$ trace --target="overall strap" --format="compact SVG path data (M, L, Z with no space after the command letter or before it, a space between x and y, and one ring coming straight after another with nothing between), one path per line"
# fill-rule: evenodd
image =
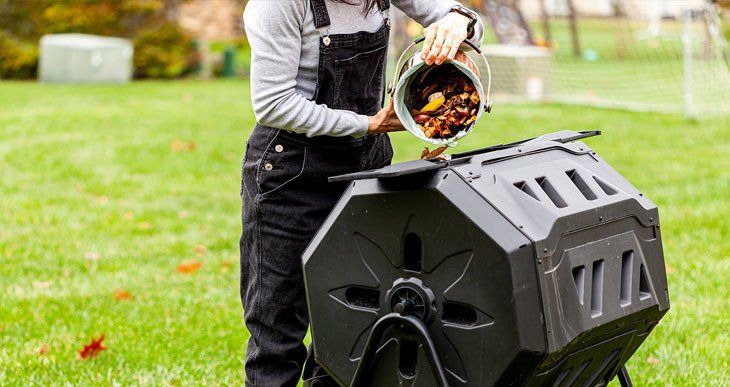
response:
M322 28L327 27L331 25L329 14L326 7L325 0L310 0L311 8L313 13L315 28L319 29ZM283 0L288 1L290 0Z
M379 9L381 12L385 12L389 10L390 6L390 0L377 0L377 5Z

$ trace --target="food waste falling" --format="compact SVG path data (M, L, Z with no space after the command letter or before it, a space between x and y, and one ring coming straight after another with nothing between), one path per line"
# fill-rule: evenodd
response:
M446 139L453 137L460 132L467 129L476 121L480 100L478 92L469 78L453 65L442 65L440 66L431 66L415 79L410 86L410 102L408 106L412 116L427 138Z

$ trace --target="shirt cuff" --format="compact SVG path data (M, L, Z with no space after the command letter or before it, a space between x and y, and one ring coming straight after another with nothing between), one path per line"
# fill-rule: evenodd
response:
M358 123L356 127L356 130L351 136L355 138L360 138L367 134L368 130L369 123L368 122L368 117L364 115L358 115L357 117Z

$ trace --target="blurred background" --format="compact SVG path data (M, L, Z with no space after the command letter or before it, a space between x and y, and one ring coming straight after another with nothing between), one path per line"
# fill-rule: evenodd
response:
M238 292L238 238L240 231L240 166L246 139L255 122L249 102L248 68L250 56L241 19L245 0L0 0L0 293L0 381L4 384L241 384L246 338ZM701 0L474 0L463 3L481 12L486 28L484 50L493 65L495 99L494 113L482 119L476 132L459 142L460 151L531 137L557 130L603 130L603 136L586 141L605 159L661 207L672 310L628 365L638 385L722 385L728 381L730 268L730 156L730 2ZM395 9L390 64L392 74L397 56L423 29ZM392 135L397 161L416 159L425 144L406 133Z

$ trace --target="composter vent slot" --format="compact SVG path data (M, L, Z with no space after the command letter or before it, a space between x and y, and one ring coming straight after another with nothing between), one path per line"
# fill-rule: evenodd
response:
M582 265L577 267L573 268L572 272L574 281L576 288L579 302L582 306L584 304L585 286L585 266Z
M353 286L348 288L345 293L345 301L351 306L374 309L379 309L380 305L380 292L376 289L371 289Z
M540 201L540 200L536 194L525 181L521 181L513 184L514 186L534 199L538 201Z
M599 260L594 262L593 261L592 279L591 302L591 316L596 317L602 315L603 305L603 296L604 274L604 260Z
M442 320L447 323L458 325L471 326L475 325L477 321L477 313L475 309L467 305L450 302L444 302L443 305Z
M419 346L418 342L406 339L400 339L399 352L399 369L401 376L407 379L411 379L416 375L417 369L418 352Z
M633 267L634 255L633 249L622 253L621 273L620 294L620 300L621 306L625 306L631 304L632 300Z
M567 207L567 203L562 198L554 187L546 177L539 177L534 180L539 184L540 187L557 208L563 208Z
M405 270L420 272L422 268L422 240L416 233L408 233L404 236L403 243L403 266Z
M641 300L643 300L651 297L651 292L647 277L645 266L641 263L640 269L639 292L639 296Z
M592 177L595 181L604 192L606 194L610 196L610 195L614 195L618 193L618 191L613 187L599 178L595 176Z
M566 171L566 173L573 183L579 190L584 197L588 200L592 201L597 199L596 195L590 188L577 171L575 169Z

